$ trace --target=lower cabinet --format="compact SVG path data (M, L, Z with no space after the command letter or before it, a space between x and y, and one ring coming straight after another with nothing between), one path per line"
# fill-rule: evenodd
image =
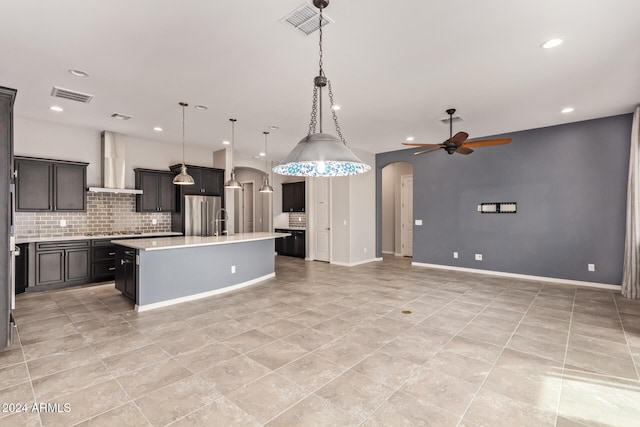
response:
M282 229L275 229L275 232L290 233L290 236L283 238L276 239L275 248L278 255L292 256L294 257L305 258L306 254L306 236L304 230Z
M126 248L122 246L117 246L116 249L115 284L116 289L122 292L122 294L131 299L135 302L137 289L137 273L136 252L134 249Z
M92 281L96 282L109 281L114 280L116 267L115 268L116 249L116 245L112 244L110 239L106 239L102 240L92 240L92 254L91 273Z
M35 277L35 285L53 285L69 283L77 284L88 283L91 281L90 265L90 249L88 240L80 241L50 242L37 243L35 258L36 262Z

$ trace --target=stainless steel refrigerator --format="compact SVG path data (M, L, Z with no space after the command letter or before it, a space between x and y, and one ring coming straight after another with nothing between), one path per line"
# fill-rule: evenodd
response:
M190 236L209 236L213 235L218 230L218 234L222 234L224 229L224 222L219 220L224 216L224 211L222 211L221 197L213 196L185 195L185 210L184 214L185 228L185 235Z
M16 326L13 316L13 309L15 308L14 271L15 242L14 237L14 197L13 154L13 108L16 90L0 86L0 350L11 345Z

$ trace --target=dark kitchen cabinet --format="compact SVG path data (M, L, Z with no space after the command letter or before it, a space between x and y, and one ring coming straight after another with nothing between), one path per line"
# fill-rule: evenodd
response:
M29 244L27 243L16 245L19 249L15 256L15 294L24 293L28 285L29 277Z
M59 161L24 157L15 157L15 169L17 173L16 182L16 211L86 211L86 173L87 163Z
M75 284L89 283L91 281L90 266L90 249L88 240L80 241L42 242L36 244L36 250L35 259L36 263L35 274L35 286L46 285Z
M305 258L306 254L306 235L305 230L281 229L275 229L275 232L289 233L291 236L276 239L275 248L278 255L290 256L294 257Z
M286 183L282 183L282 212L305 212L305 181L300 182Z
M220 169L187 165L187 172L194 178L195 184L191 185L179 186L183 196L184 195L196 195L219 196L224 196L224 170ZM181 165L174 165L169 168L175 174L180 173Z
M112 239L104 239L102 240L93 240L91 244L91 274L92 282L98 282L114 280L116 267L115 268L116 250L116 246L109 241Z
M116 251L116 263L115 288L121 292L122 294L136 302L137 284L137 273L136 254L134 249L128 248L121 246L117 246Z
M134 169L135 173L135 180L136 188L143 190L143 194L136 196L136 212L174 212L176 199L175 195L176 191L176 187L173 183L174 173L170 172L150 170L146 169Z

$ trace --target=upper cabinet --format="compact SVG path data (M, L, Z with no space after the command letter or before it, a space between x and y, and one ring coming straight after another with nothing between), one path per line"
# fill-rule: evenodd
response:
M287 183L282 183L282 212L305 212L305 184L304 180L299 182Z
M143 190L143 194L136 196L136 212L175 212L175 186L173 183L174 173L166 171L161 171L145 169L134 169L135 175L135 184L137 189Z
M87 163L62 161L22 157L15 157L16 183L16 211L86 211L86 173Z
M195 184L193 185L180 186L183 195L195 195L218 196L224 196L224 170L222 169L210 168L187 165L187 173L194 178ZM173 165L170 168L174 175L179 173L182 165Z

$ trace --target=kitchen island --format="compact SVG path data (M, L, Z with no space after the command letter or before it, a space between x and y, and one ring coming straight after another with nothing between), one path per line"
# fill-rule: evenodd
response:
M136 311L144 311L206 297L251 285L275 276L274 249L274 239L289 236L285 233L257 232L218 236L184 236L112 241L116 246L116 287L126 296L135 301Z

